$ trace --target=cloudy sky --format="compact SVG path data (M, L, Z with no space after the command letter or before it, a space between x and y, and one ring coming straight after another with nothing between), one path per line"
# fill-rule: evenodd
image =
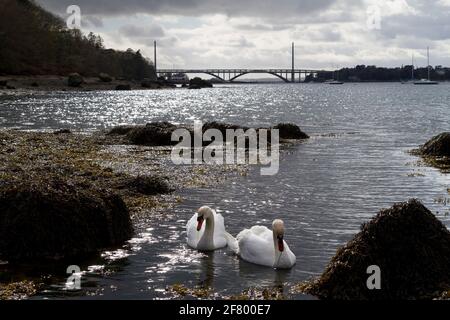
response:
M391 66L410 64L412 53L416 56L416 65L426 66L426 46L432 49L431 65L450 65L450 0L126 0L36 0L45 8L64 17L68 6L74 4L81 8L83 32L93 31L104 38L106 46L118 49L139 49L148 57L153 57L153 41L157 40L159 44L158 67L195 68L273 68L290 67L290 45L293 40L296 44L296 67L329 69L359 64Z

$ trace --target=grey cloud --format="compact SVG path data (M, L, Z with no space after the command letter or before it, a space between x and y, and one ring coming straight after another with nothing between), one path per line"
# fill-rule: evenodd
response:
M152 14L156 15L161 14L170 14L192 16L220 13L230 16L252 16L271 17L275 16L284 17L300 16L326 9L338 0L247 0L245 1L239 0L136 0L120 1L122 0L79 0L75 1L71 0L38 0L38 3L51 10L58 13L64 13L68 5L74 4L79 5L83 13L91 15L93 14L105 16L114 15L124 15L142 13ZM349 2L356 2L356 0L352 0Z
M143 27L137 26L130 24L129 24L121 27L120 26L119 32L120 34L129 38L160 38L165 36L165 32L163 28L160 26L156 25L152 25Z
M435 4L431 4L425 11L420 12L416 15L398 15L387 17L382 19L382 25L379 34L379 38L394 39L404 36L410 36L417 39L440 40L446 40L450 39L450 12L449 8L441 7Z
M234 47L245 48L251 48L256 46L246 38L242 36L241 35L240 39L231 43L230 46Z
M92 27L90 26L99 27L103 27L103 21L100 17L92 15L85 15L84 17L83 15L82 21L83 27Z
M289 29L293 27L293 25L291 24L280 24L276 25L264 24L239 24L235 26L234 27L234 28L245 31L281 31Z

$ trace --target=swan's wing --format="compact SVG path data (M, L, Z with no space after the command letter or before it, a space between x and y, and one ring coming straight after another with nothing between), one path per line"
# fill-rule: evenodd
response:
M215 212L217 211L213 210L214 216L214 245L216 249L222 248L227 246L228 239L227 238L227 233L225 228L224 219L222 215Z
M224 217L220 214L216 213L215 209L214 211L213 209L214 216L215 228L215 232L216 230L224 232L225 230Z
M227 241L227 246L237 255L239 255L239 244L236 238L235 238L230 234L227 232L225 232L225 234Z
M271 232L267 227L263 226L254 226L250 229L252 233L256 235L261 236L268 232L271 233Z
M187 237L187 242L189 246L195 249L197 248L198 243L202 236L204 232L205 228L205 223L202 227L201 231L199 233L197 230L197 213L195 213L192 218L188 221L186 225Z
M239 254L241 258L249 262L260 265L272 267L274 263L274 259L275 251L273 243L273 239L271 236L271 231L265 227L256 226L245 230L240 233L237 237L239 245Z

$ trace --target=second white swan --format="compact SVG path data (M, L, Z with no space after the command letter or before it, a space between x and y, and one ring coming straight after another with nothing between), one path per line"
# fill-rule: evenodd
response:
M237 235L236 239L227 234L228 246L239 256L244 260L251 263L264 266L271 267L278 269L290 269L296 264L296 257L284 240L285 229L283 220L275 220L272 225L272 230L269 229L263 226L255 226L250 229L245 229Z
M217 213L212 209L206 206L199 209L188 222L186 226L187 232L187 242L190 247L202 251L212 251L223 248L227 246L227 238L231 236L227 232L226 234L223 215Z

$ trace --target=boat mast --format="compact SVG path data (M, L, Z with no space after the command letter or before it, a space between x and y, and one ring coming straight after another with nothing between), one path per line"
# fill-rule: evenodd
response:
M427 53L428 69L428 79L430 82L430 62L429 51L429 47L427 47Z
M414 81L414 52L412 55L412 81Z

